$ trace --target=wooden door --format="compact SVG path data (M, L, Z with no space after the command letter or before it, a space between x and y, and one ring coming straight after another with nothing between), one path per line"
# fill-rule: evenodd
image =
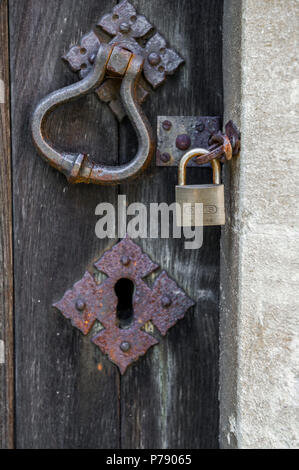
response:
M99 240L95 234L95 208L102 201L116 205L118 194L125 194L129 202L174 202L177 168L157 168L154 161L141 177L130 183L112 187L85 185L69 185L64 177L39 158L33 145L29 121L39 100L51 92L74 82L76 78L61 60L61 56L87 32L105 12L110 12L117 0L0 0L2 79L10 84L10 97L1 108L1 180L3 184L1 215L2 268L7 270L1 280L3 295L0 308L3 318L0 334L6 334L6 367L0 365L3 388L1 397L2 445L20 448L82 448L127 449L170 448L193 449L218 447L218 381L219 253L220 228L205 228L203 248L196 250L184 250L183 239L142 239L136 241L197 303L159 344L151 349L121 376L115 366L56 310L51 307L116 240ZM158 115L222 116L222 0L131 0L132 4L153 23L185 60L185 65L149 98L143 108L155 130ZM91 95L57 109L47 121L47 134L58 147L76 152L84 148L101 162L117 165L133 157L137 143L131 126L126 120L120 125L106 106ZM211 180L210 168L190 169L190 183L205 183ZM13 281L11 274L10 232L13 232ZM13 333L10 327L12 315L12 280L14 284L13 297ZM9 111L11 116L11 139L9 139ZM13 220L9 220L12 206Z

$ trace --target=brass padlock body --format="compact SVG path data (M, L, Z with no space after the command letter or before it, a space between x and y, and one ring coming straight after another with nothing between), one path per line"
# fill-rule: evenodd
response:
M210 153L203 149L194 149L187 153L182 159L179 168L179 184L176 188L176 202L181 206L181 214L177 214L177 226L196 226L201 225L198 221L198 217L195 217L195 204L202 204L202 226L216 226L225 224L224 188L224 184L220 184L220 161L212 160L213 172L213 180L215 184L195 185L186 185L186 166L191 158L200 155ZM190 208L188 215L185 210ZM184 204L190 204L190 206L184 206Z
M190 203L192 212L191 223L186 223L187 226L196 226L194 209L195 207L195 203L199 203L203 204L202 212L203 226L225 225L224 192L224 185L216 185L208 184L206 185L194 185L176 186L176 201L181 207L181 218L183 211L183 204ZM178 218L178 225L184 226L184 220L182 220L180 224Z

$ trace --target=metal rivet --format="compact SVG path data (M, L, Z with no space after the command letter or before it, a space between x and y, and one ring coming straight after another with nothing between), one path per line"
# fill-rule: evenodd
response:
M124 343L121 343L120 348L123 352L128 352L131 348L131 347L130 343L126 342L122 342Z
M85 309L86 305L86 304L82 299L78 299L76 302L76 309L79 311L83 311Z
M153 52L149 54L148 58L148 62L153 66L157 65L161 62L161 58L160 55L154 52Z
M160 158L162 159L160 160L164 163L166 163L170 161L171 157L169 153L163 153Z
M162 307L165 308L170 307L171 303L172 305L172 300L167 296L163 296L161 300Z
M169 131L172 127L172 122L168 120L165 120L162 124L163 129L167 131Z
M123 33L127 33L129 32L131 28L129 24L127 23L121 23L119 27L119 30Z
M122 256L121 259L121 264L125 266L128 266L129 265L131 260L130 259L128 256Z
M179 150L188 150L191 145L191 140L190 136L186 134L181 134L183 135L179 135L176 140L176 145Z
M198 132L203 132L205 128L205 125L203 121L198 121L196 124L196 130L200 131Z

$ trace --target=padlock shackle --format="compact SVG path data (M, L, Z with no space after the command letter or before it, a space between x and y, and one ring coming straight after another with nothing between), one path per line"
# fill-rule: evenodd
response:
M210 152L204 149L200 148L195 148L186 153L181 159L179 164L178 183L179 186L186 186L186 170L188 162L193 158L197 156L206 155L210 153ZM211 162L213 170L213 184L221 184L221 166L219 160L214 159Z

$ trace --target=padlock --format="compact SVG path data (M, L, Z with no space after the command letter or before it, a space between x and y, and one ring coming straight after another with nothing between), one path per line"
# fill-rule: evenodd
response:
M177 211L177 226L216 226L225 224L224 186L221 182L221 166L219 160L212 160L213 176L213 184L197 185L186 185L186 167L189 161L196 156L208 154L209 152L204 149L193 149L185 154L182 158L179 165L178 184L176 187L176 202L179 204L181 211ZM203 206L195 206L196 203Z

